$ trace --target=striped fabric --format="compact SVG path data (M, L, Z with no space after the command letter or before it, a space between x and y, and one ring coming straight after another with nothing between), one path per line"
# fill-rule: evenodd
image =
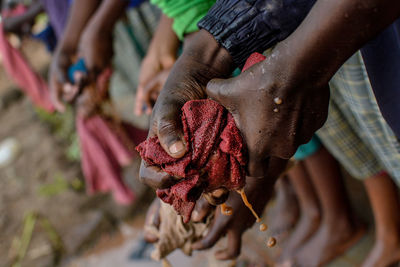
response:
M335 75L330 82L331 92L331 101L328 119L323 128L318 131L318 135L323 143L348 171L355 177L363 179L376 174L385 169L400 186L400 145L393 132L385 121L381 114L371 87L360 53L357 53L349 59Z

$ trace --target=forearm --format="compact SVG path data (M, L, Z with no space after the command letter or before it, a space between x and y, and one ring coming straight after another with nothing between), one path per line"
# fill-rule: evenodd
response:
M72 5L70 13L64 34L62 39L59 45L57 49L70 50L76 51L79 41L80 37L86 25L101 4L102 0L86 0L84 1L74 1L73 5Z
M206 97L204 89L208 81L214 78L225 78L229 76L234 69L232 59L227 51L218 44L208 32L202 30L197 33L189 35L185 38L183 53L179 58L172 70L164 88L161 93L160 98L163 99L168 99L172 91L179 90L186 92L186 98L193 99L205 98ZM190 83L188 83L188 78L190 78ZM182 99L183 103L186 100Z
M24 14L17 16L12 17L4 18L3 22L3 26L6 32L18 32L23 24L26 23L32 23L37 15L43 11L43 7L41 3L36 1L37 2L34 1L29 7L29 8Z
M159 57L163 55L176 55L179 47L179 40L172 28L173 20L174 19L168 18L164 13L161 17L156 31L149 47L149 51L154 50L161 50L156 53L147 53Z
M90 22L90 24L96 25L97 29L104 31L108 33L112 32L116 23L121 17L124 14L129 1L121 0L103 0L100 7Z
M307 17L295 32L284 41L277 46L276 51L280 54L287 58L291 58L289 66L295 71L302 69L294 79L303 79L303 82L315 81L319 84L327 83L337 70L346 60L366 43L389 25L400 16L400 2L387 0L344 0L340 1L334 0L326 0L324 1L317 1Z

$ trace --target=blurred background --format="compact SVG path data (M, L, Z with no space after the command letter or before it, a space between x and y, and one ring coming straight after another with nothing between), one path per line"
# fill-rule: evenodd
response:
M0 266L161 266L162 264L150 260L151 246L143 241L143 226L147 209L154 197L153 191L141 184L138 180L139 157L134 157L122 170L122 180L133 191L134 199L127 205L119 205L109 193L88 194L84 177L81 167L81 153L78 136L75 130L75 112L69 107L65 113L54 113L35 107L4 67L4 57L0 55ZM140 66L160 17L160 10L145 1L139 6L128 10L125 17L118 23L114 31L114 55L113 62L114 70L110 83L110 98L119 117L144 131L148 126L149 115L135 116L133 110ZM8 42L21 53L34 71L46 80L52 53L51 43L40 37L48 29L49 19L45 13L40 13L20 34L12 33L7 35ZM246 234L241 258L236 262L213 262L212 252L198 253L191 259L180 252L173 253L169 258L173 266L252 266L267 266L270 262L270 254L274 254L279 247L267 251L255 228ZM372 222L371 214L364 190L359 182L346 176L346 181L357 216L366 222ZM358 266L373 240L371 231L359 245L331 266ZM2 6L31 5L30 1L14 1L2 1ZM270 202L269 209L273 208L275 202Z

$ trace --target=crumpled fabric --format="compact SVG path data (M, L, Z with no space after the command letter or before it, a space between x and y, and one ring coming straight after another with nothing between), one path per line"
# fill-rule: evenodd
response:
M188 149L187 153L180 159L176 159L168 155L161 146L158 137L152 137L140 144L137 148L143 160L150 166L157 166L170 175L183 178L182 181L169 188L157 190L157 196L165 202L172 205L179 214L183 216L184 222L188 222L196 201L203 192L208 192L223 187L229 190L236 190L245 186L245 166L247 161L244 142L231 114L222 106L211 99L188 101L182 108L182 122L184 134Z
M12 46L8 41L6 32L4 31L3 24L0 22L0 53L2 57L2 63L9 76L15 81L22 91L30 97L35 106L39 107L49 112L53 112L54 108L50 100L49 90L46 82L39 74L35 73L30 65L20 51ZM1 13L6 17L22 14L26 9L22 4L13 9Z
M135 199L134 193L124 182L122 178L122 168L129 165L137 154L135 150L135 145L146 139L147 132L136 128L128 123L115 121L115 120L99 113L85 117L78 112L76 120L76 126L79 138L81 153L81 164L86 184L88 194L92 194L98 192L111 192L116 202L125 205L132 203ZM98 77L96 89L99 91L105 90L108 86L109 79L112 72L108 70Z
M145 225L145 231L152 235L157 237L158 241L154 245L154 249L151 254L152 259L159 261L163 259L176 249L181 249L186 255L191 256L192 252L192 244L201 239L209 228L213 217L213 213L210 213L204 222L200 222L196 223L192 222L186 223L183 222L182 216L178 215L172 206L162 202L161 203L159 211L160 221L161 222L159 228L152 225Z

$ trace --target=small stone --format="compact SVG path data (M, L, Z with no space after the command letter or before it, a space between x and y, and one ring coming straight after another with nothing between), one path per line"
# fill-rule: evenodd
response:
M274 108L273 112L274 111L276 113L280 112L279 111L278 108Z
M274 98L274 100L275 104L279 105L283 103L281 102L283 102L281 98L278 97Z
M267 246L271 248L275 246L276 244L276 239L274 237L270 237L267 242Z
M262 224L260 224L259 230L263 232L267 230L268 229L267 224L266 226L263 222Z
M14 138L10 137L0 142L0 168L6 166L10 164L16 159L19 154L20 150L20 146L19 142Z

